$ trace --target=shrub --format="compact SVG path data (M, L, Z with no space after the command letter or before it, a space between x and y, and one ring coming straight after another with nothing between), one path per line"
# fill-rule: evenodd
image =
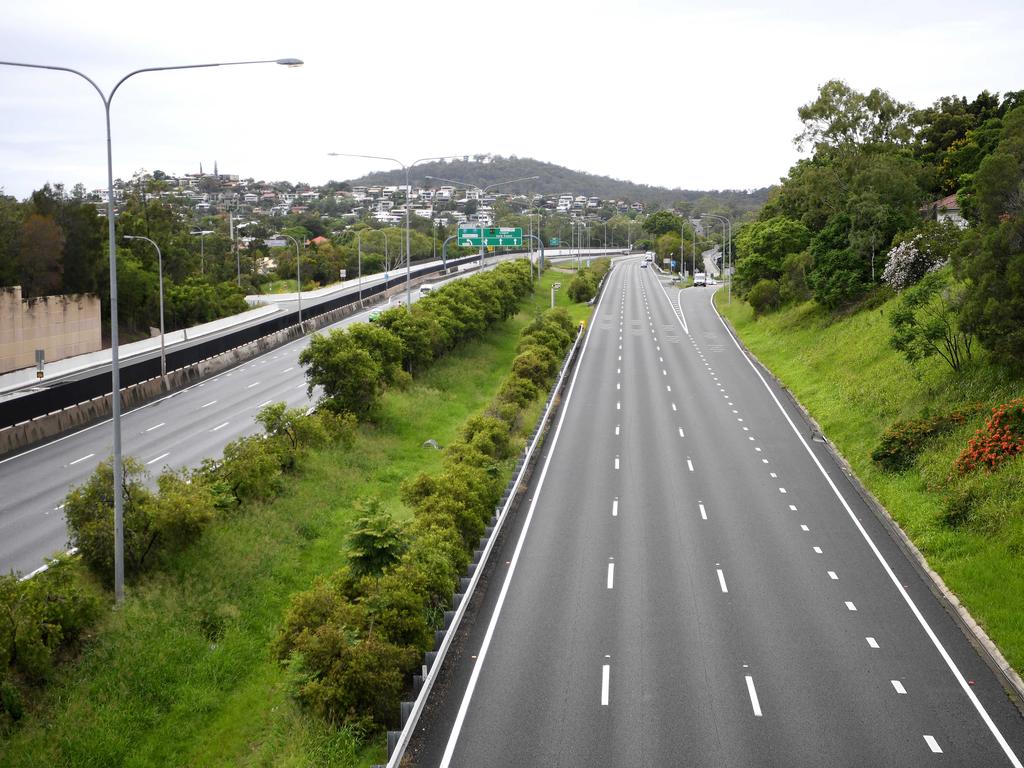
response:
M979 430L969 441L967 446L954 463L955 470L961 474L965 474L983 466L990 471L994 471L1006 460L1024 451L1024 398L1019 398L995 407L984 428Z
M490 458L501 460L510 456L511 446L509 427L507 423L495 417L483 415L471 418L463 425L461 438Z
M883 433L879 445L872 451L871 458L884 469L891 472L899 472L910 468L918 456L925 448L929 439L965 422L968 417L978 412L982 406L975 405L937 416L895 422Z
M203 463L202 474L212 483L225 490L238 506L244 502L268 500L279 494L283 487L281 468L281 456L276 442L256 435L236 439L225 446L221 460L217 461L208 460Z
M578 303L590 301L596 295L598 284L594 276L584 270L582 270L574 276L570 282L567 290L567 294L571 300Z
M924 241L924 235L919 233L912 237L903 240L888 252L886 266L882 274L882 280L891 286L897 292L902 291L918 282L927 274L940 268L949 257L949 254L937 254Z
M85 629L94 622L100 607L99 599L84 592L75 582L66 563L55 559L49 570L27 581L20 581L12 574L0 577L0 712L6 711L14 720L20 717L20 696L7 679L8 671L14 671L30 681L41 681L48 677L56 650L74 645Z
M521 353L514 359L512 367L514 376L527 380L534 384L538 389L544 386L549 377L549 363L537 353L536 348L531 347Z
M504 380L496 396L497 401L503 403L511 403L520 408L524 407L538 396L538 388L532 382L513 374Z
M748 293L746 299L753 309L756 317L777 309L781 304L781 297L779 283L775 280L762 279L753 286Z
M369 414L375 405L384 382L384 372L380 362L360 344L356 337L344 330L333 330L327 335L316 333L311 337L309 345L300 353L299 360L301 365L307 368L307 391L310 396L316 386L320 386L324 393L320 403L333 412L349 412L361 417Z
M935 355L940 356L954 371L959 372L965 362L971 358L972 334L960 323L960 309L963 302L964 284L952 280L948 274L933 272L922 277L918 283L905 291L888 319L894 332L889 342L893 348L903 353L908 362L912 364Z
M390 515L382 509L379 500L371 499L363 504L363 514L357 521L348 538L349 546L349 564L352 574L357 577L368 576L379 577L389 566L398 561L407 544L402 526L396 523Z
M112 583L114 572L114 481L112 459L100 463L84 485L73 488L65 499L65 512L71 545L77 547L83 560L94 572L108 583ZM150 512L152 493L143 482L145 475L144 467L135 459L125 456L122 463L122 481L124 564L126 575L139 572L155 541L156 533L153 527Z

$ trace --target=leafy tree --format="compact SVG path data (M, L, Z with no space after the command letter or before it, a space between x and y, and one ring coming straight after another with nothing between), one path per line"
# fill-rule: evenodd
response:
M810 243L811 233L801 222L782 216L774 217L744 225L736 237L736 277L738 290L748 290L760 280L775 280L782 274L783 263L787 256L804 251Z
M403 342L401 338L390 330L377 324L363 323L355 323L348 327L348 333L355 343L368 352L382 371L384 383L389 384L395 383L401 371L401 366L405 353Z
M647 217L644 221L643 227L645 231L655 236L663 235L667 233L679 233L683 223L682 219L669 211L659 211Z
M367 415L375 405L383 382L383 371L379 362L347 331L335 328L326 335L317 333L312 336L309 344L300 354L299 361L306 369L308 395L312 396L313 390L318 386L323 389L324 394L320 402L335 412L350 412L360 417Z
M800 147L824 151L847 150L856 145L869 144L905 144L912 138L912 129L910 124L911 106L897 101L884 91L876 88L864 95L838 80L832 80L820 87L817 99L797 109L805 128L794 142Z
M886 256L886 266L881 279L897 291L901 291L917 282L929 272L935 271L950 260L960 243L962 232L956 225L950 222L939 223L928 222L905 234Z
M408 544L405 532L382 507L379 499L370 499L362 504L362 515L357 521L348 538L350 546L348 556L350 570L356 577L371 576L379 578L389 566L398 561Z
M56 294L60 292L63 284L61 261L65 241L63 233L51 217L33 213L28 215L20 227L17 251L18 255L19 279L25 297L32 297Z
M970 280L966 298L963 307L963 324L976 334L979 340L1001 364L1019 370L1024 369L1024 246L1024 216L1018 216L994 227L967 233L958 259L962 270Z
M899 302L890 315L890 324L893 329L891 340L892 347L903 353L908 362L912 364L937 354L955 371L959 373L964 363L971 358L972 334L960 323L959 312L964 296L964 285L950 279L950 274L946 271L926 274L917 284L904 291Z

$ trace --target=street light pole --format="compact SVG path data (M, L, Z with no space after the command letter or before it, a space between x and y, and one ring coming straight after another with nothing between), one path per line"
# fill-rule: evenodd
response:
M5 61L0 61L0 65L68 72L84 79L94 88L103 102L105 113L107 161L107 208L110 297L112 391L111 398L113 437L113 489L115 513L114 527L115 539L114 557L115 563L114 585L116 603L122 603L124 599L123 491L123 471L121 449L121 415L118 343L117 276L110 112L111 102L119 87L127 80L137 74L152 72L253 64L274 63L291 67L302 66L302 60L293 57L273 60L240 61L144 68L132 71L120 78L108 95L89 77L80 71L66 67Z
M156 250L158 257L159 308L160 338L160 351L161 385L162 389L167 390L166 373L165 336L164 303L164 290L163 281L162 258L161 250L155 241L145 236L140 236L124 235L125 240L142 240L150 243Z
M718 219L723 223L723 237L727 240L723 255L723 264L727 264L728 276L728 303L731 304L732 261L732 225L731 220L727 217L715 214L702 214L705 216Z
M205 274L205 254L204 243L206 235L213 234L213 230L201 230L197 231L191 231L190 234L200 237L201 243L201 274Z
M328 156L353 157L367 159L385 160L396 163L404 170L406 183L405 202L406 288L406 304L407 308L411 306L411 253L410 220L411 186L410 181L410 169L420 163L432 161L440 161L463 156L444 156L420 158L407 165L397 158L382 156L375 156L360 154L330 152Z

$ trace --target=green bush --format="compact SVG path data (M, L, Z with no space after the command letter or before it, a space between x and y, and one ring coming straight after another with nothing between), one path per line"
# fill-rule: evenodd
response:
M779 284L776 280L762 279L753 286L747 294L746 299L753 309L755 316L759 316L779 308L781 304L781 294Z
M509 457L511 450L511 439L508 423L492 416L483 415L471 418L464 425L462 429L462 439L489 457L501 460Z
M885 430L877 447L872 451L871 458L886 471L899 472L909 469L926 446L931 438L965 422L967 418L979 412L982 408L980 404L973 407L955 410L950 413L916 419L897 421Z
M61 560L51 561L49 570L26 581L20 581L12 574L0 577L0 681L7 680L11 671L31 682L41 682L49 676L58 650L75 645L84 631L95 621L101 604L97 598L84 592L72 577L69 566ZM20 716L20 697L10 681L0 684L3 710L14 719Z

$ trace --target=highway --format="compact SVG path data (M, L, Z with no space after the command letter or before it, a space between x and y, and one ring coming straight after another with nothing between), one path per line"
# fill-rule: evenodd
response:
M494 573L471 621L416 732L411 753L418 766L779 766L1017 766L1024 751L1024 724L996 678L822 443L814 441L798 410L742 352L709 303L714 289L669 289L655 272L630 259L615 267L596 310L580 360L524 504L496 557Z

